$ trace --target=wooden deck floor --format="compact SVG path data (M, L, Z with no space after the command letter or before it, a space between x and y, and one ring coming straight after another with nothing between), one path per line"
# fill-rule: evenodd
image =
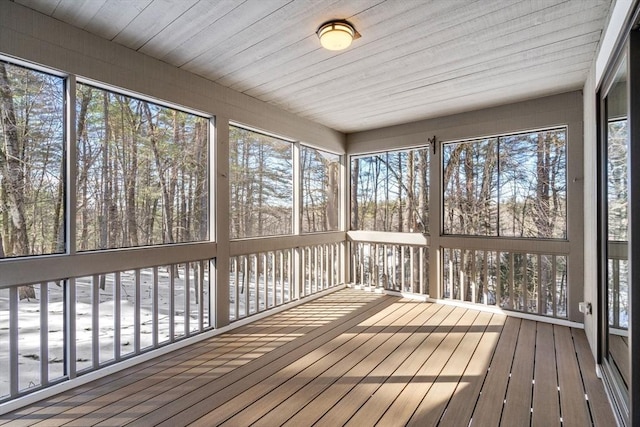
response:
M424 303L348 289L321 298L99 380L1 417L0 424L8 426L111 425L286 426L370 426L430 425L453 426L560 426L615 425L601 382L595 376L595 368L584 333L579 330L439 304Z

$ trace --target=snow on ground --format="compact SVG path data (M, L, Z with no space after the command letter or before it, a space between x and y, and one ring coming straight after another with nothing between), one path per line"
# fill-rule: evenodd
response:
M19 389L23 390L40 385L40 285L35 285L36 299L19 301L18 340L18 355ZM92 343L93 337L92 277L76 278L76 355L77 371L93 367ZM63 341L64 315L63 287L51 281L48 286L48 366L50 382L64 376L64 345ZM98 337L99 347L99 364L114 360L115 312L114 290L115 274L107 274L105 278L103 290L96 286L99 291L98 303L99 325ZM120 324L120 355L125 356L134 352L135 336L135 273L131 271L121 273ZM140 298L140 348L145 349L153 344L153 269L143 269L141 273ZM0 398L6 397L9 393L9 289L2 289L0 293ZM169 341L170 301L169 272L159 269L158 302L158 342L163 343ZM174 334L176 338L185 335L185 292L184 269L181 269L174 283ZM199 305L196 301L195 279L193 268L190 272L190 331L198 330ZM205 272L204 308L205 314L205 327L208 326L208 272Z

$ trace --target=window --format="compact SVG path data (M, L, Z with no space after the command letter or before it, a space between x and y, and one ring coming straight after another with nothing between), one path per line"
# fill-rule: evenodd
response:
M230 154L230 235L231 239L291 234L293 221L293 143L235 126L230 126L229 146Z
M64 79L41 72L0 61L0 110L2 137L0 144L0 258L59 253L65 252L64 221L65 216L64 167L65 148L64 137Z
M351 228L357 230L394 231L419 232L426 233L428 229L429 158L430 154L428 147L413 150L386 152L368 156L356 157L351 158Z
M608 235L608 240L613 241L625 242L628 241L628 184L627 180L628 172L628 141L627 118L608 120L607 185L608 211L608 221L607 225Z
M339 196L340 174L340 156L301 145L300 151L301 163L302 209L302 232L318 232L339 230Z
M561 239L566 238L566 129L562 128L497 137L497 138L443 144L444 234Z
M198 116L84 84L77 84L77 91L77 247L79 251L201 241L208 238L208 120Z

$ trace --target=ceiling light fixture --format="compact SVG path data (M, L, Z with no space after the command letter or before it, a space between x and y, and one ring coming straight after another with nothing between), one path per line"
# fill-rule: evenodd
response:
M353 40L359 38L360 34L355 29L352 24L344 20L334 20L322 24L318 29L316 33L320 40L321 44L325 49L335 51L345 49L350 46Z

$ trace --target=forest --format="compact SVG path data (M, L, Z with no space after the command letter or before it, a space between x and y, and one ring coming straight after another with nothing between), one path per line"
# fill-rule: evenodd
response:
M444 234L461 235L514 237L566 238L566 129L562 128L486 139L443 144L443 165L442 169L444 225ZM353 157L351 164L351 229L385 231L404 231L428 233L429 171L430 154L428 147L410 150L382 152L374 155Z
M414 150L384 152L372 155L352 157L351 164L351 228L357 230L366 230L428 233L429 177L429 165L430 157L428 147Z
M0 61L0 112L2 120L2 142L0 146L0 258L33 255L60 253L65 250L64 229L64 201L65 197L64 178L65 157L64 112L64 79L16 66Z
M294 205L293 188L294 172L293 167L294 143L237 126L230 126L230 235L232 239L293 234L293 213ZM317 232L337 230L339 225L339 190L340 156L300 144L301 222L301 232Z
M75 211L77 251L131 247L205 240L208 232L208 119L139 99L79 83L76 95L76 135L75 184L77 205ZM60 253L65 251L66 181L68 174L65 165L66 150L64 128L64 79L0 61L0 77L3 144L0 149L0 256L7 257Z
M496 138L445 144L443 148L444 234L488 236L561 239L566 239L566 128L557 129L503 136Z

